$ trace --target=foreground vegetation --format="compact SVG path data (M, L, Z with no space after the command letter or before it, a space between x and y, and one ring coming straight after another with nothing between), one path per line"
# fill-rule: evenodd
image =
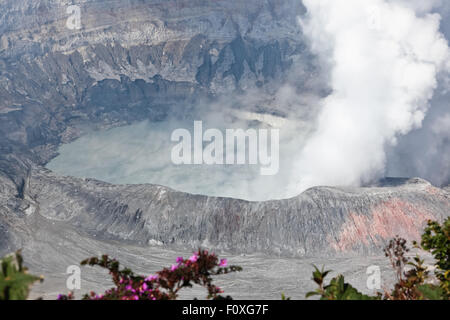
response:
M169 268L165 268L154 275L147 276L135 275L132 270L125 268L121 270L119 262L104 255L99 259L95 257L81 262L82 265L99 266L108 270L116 287L98 295L94 292L85 295L82 299L89 300L177 300L180 290L187 287L191 287L196 284L206 288L207 294L206 299L231 299L231 297L226 297L222 296L223 290L213 284L213 276L234 272L243 270L237 266L227 266L227 261L224 259L219 260L217 256L208 252L207 250L200 250L188 259L180 257L176 258L176 263ZM57 299L62 300L73 299L73 294L61 295Z
M391 240L384 250L386 256L389 260L396 276L396 283L392 289L385 289L373 296L366 295L360 292L350 284L345 282L344 276L339 275L326 284L325 279L330 271L319 270L316 266L313 275L313 281L319 286L316 290L308 293L305 297L319 296L321 300L450 300L450 217L442 225L434 221L429 221L419 243L413 242L414 247L431 253L434 259L434 269L433 273L426 267L422 258L418 255L411 259L406 256L409 250L404 239L397 237ZM175 264L149 276L136 275L133 271L127 268L120 268L120 262L105 255L99 258L95 257L82 261L81 265L97 266L108 270L114 283L114 287L102 293L91 292L84 295L83 299L88 300L174 300L178 298L181 289L191 287L195 284L204 287L207 293L205 299L231 299L231 296L223 296L223 290L213 283L214 277L224 274L243 270L238 266L228 266L227 261L206 250L199 250L187 259L178 256ZM4 258L0 262L0 300L22 300L27 298L32 284L43 279L29 274L23 263L22 255L18 252ZM70 300L74 299L73 293L58 295L58 300ZM282 294L282 300L289 300Z
M319 270L316 266L313 275L313 280L318 285L318 289L308 293L306 297L317 295L323 300L440 300L450 300L450 218L449 218L441 225L434 221L429 221L427 226L422 236L421 244L413 243L414 247L431 253L435 261L434 266L435 270L432 276L422 260L418 255L412 259L405 257L409 250L406 245L406 240L398 237L392 239L384 250L385 256L389 259L396 276L396 283L392 290L385 289L384 292L379 292L374 296L364 295L349 284L345 282L344 277L340 275L334 278L327 284L325 284L325 278L330 271Z
M43 277L39 277L28 274L28 270L23 265L23 260L20 251L19 251L14 254L9 255L3 258L0 262L0 300L23 300L27 299L31 286L36 282L43 281Z

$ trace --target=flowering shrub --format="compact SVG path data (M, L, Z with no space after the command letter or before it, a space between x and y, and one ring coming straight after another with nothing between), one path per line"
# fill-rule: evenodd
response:
M102 294L97 294L94 292L84 295L83 299L88 300L173 300L177 299L179 291L183 288L190 287L195 284L205 287L207 290L207 299L232 299L229 296L225 297L221 296L223 290L213 284L213 276L234 272L243 270L237 266L228 266L226 259L219 260L217 256L208 252L207 250L199 250L189 258L178 257L175 263L169 268L165 268L154 275L150 275L146 277L134 274L130 269L120 269L118 260L110 259L106 254L99 259L95 257L82 261L81 265L99 266L108 270L116 287L108 290ZM70 300L74 298L72 294L67 295L59 295L57 300Z

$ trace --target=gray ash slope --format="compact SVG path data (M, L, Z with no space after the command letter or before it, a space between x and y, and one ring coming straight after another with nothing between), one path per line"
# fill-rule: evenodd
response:
M395 187L342 188L319 187L311 189L292 199L261 202L250 202L242 200L185 194L161 186L147 185L113 185L93 180L58 176L45 169L32 168L22 188L22 196L17 194L17 187L10 181L3 180L1 215L2 236L2 252L10 251L33 241L33 221L37 219L48 224L58 223L61 228L71 228L86 236L99 240L114 240L137 245L163 245L194 249L201 246L239 253L263 252L270 254L294 256L307 256L352 253L377 253L389 238L399 235L411 240L418 239L421 230L428 219L443 219L448 216L450 205L450 194L420 179L410 179Z
M296 1L257 0L241 1L108 1L94 0L81 2L83 29L77 31L66 29L66 1L5 0L0 3L0 254L23 247L30 252L37 247L35 254L45 251L45 246L37 246L42 232L71 230L85 238L140 246L159 245L192 248L200 245L232 252L259 252L289 256L326 255L352 252L365 253L377 252L387 239L398 234L410 239L417 238L427 219L442 219L450 215L449 190L437 188L422 180L408 180L398 184L366 188L313 188L292 199L262 202L253 202L180 193L160 186L144 185L118 186L95 181L58 176L42 167L55 155L58 145L74 140L90 129L102 129L129 124L142 119L157 121L171 115L186 116L198 100L263 87L269 91L286 77L293 62L304 69L296 78L305 92L322 91L312 85L317 69L296 24L296 17L305 13L301 3ZM42 258L36 265L45 265Z

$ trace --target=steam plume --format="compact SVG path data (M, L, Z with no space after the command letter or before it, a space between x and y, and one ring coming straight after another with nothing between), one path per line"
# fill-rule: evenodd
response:
M309 15L301 23L315 53L321 56L331 71L331 86L334 92L323 100L316 130L304 146L296 162L295 194L314 185L356 185L367 182L384 174L386 158L385 147L396 144L398 138L421 126L429 107L429 102L437 85L437 75L448 66L449 49L445 39L439 30L440 15L428 13L438 1L424 5L420 1L352 0L303 0Z

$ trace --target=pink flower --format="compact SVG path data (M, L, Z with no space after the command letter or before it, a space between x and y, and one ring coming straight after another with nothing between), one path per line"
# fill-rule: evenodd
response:
M144 282L142 286L142 290L145 291L148 289L148 285Z
M175 271L178 267L178 265L172 265L171 267L171 271Z
M177 257L176 260L177 263L180 264L184 261L183 257Z
M193 263L197 261L198 260L198 256L199 255L195 254L191 256L188 260Z
M221 267L226 267L227 265L227 260L225 259L221 259L219 265Z
M145 277L145 281L149 281L150 282L155 281L159 278L158 277L157 275L152 275L148 276L146 279Z

